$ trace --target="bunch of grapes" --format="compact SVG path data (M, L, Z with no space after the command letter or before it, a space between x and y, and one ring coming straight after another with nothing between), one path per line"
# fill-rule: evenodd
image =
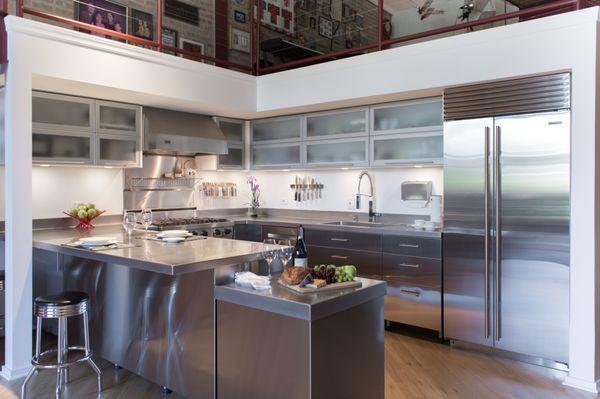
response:
M331 284L336 282L336 276L335 272L336 268L334 265L316 265L310 272L311 276L315 279L320 279L325 280L327 284Z

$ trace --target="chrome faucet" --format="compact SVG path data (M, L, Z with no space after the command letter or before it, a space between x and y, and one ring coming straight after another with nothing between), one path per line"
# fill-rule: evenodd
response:
M371 176L367 171L363 171L359 176L358 188L356 196L356 209L360 209L361 205L361 196L366 196L370 197L369 204L369 221L371 222L376 221L377 217L381 216L381 213L376 213L374 208L375 198L375 190L373 182ZM361 193L361 183L364 176L368 178L370 185L370 193L369 195Z

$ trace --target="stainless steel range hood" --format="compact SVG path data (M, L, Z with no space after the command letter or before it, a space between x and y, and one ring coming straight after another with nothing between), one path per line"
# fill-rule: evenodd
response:
M175 155L183 155L192 156L198 154L228 154L226 137L214 120L209 116L149 107L145 107L143 111L144 117L144 152L152 154Z

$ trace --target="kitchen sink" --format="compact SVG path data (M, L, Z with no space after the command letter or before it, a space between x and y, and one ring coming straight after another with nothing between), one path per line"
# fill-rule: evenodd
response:
M343 226L364 227L382 227L386 226L382 223L378 222L368 222L348 221L336 221L332 222L327 222L322 224L329 225Z

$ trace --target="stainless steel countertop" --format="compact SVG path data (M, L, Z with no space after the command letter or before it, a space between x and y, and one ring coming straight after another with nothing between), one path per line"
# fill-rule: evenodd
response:
M108 226L98 226L90 232L81 233L74 229L59 229L33 230L33 247L58 253L104 262L124 265L148 271L174 275L189 273L221 266L230 266L262 258L263 243L215 238L208 238L190 241L178 244L169 244L140 238L146 232L135 232L132 240L136 247L94 251L66 246L65 243L76 241L81 237L90 236L112 236L122 242L127 242L127 238L121 225L112 225Z
M435 238L441 238L442 232L440 228L433 231L428 231L411 227L407 224L389 223L383 222L382 225L374 226L360 226L338 225L332 225L326 223L339 221L339 219L327 219L283 217L260 216L255 218L244 215L228 215L227 217L232 220L237 224L249 224L272 225L291 227L295 227L300 224L306 228L310 228L333 231L352 231L357 232L378 234L376 233ZM350 219L345 221L352 221Z
M271 281L271 288L267 290L256 290L239 286L234 283L215 286L215 299L282 315L309 321L317 320L358 305L386 294L386 283L382 281L363 278L356 278L363 283L361 287L350 288L341 290L302 294L293 291L277 283L277 275Z

